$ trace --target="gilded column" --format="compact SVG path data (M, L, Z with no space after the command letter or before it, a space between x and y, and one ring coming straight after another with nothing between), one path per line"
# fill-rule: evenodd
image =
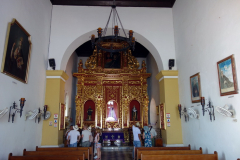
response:
M142 99L143 111L143 115L142 113L143 117L143 126L148 125L148 112L149 98L147 92L147 81L145 77L143 78L142 76L141 78L142 94Z
M128 108L129 103L129 99L128 92L129 88L128 85L128 81L129 77L128 76L124 76L123 79L123 87L122 102L123 102L122 107L123 108L122 115L123 128L125 128L129 127L129 106Z
M103 90L102 81L102 77L97 77L97 94L96 101L97 105L96 103L97 109L97 125L95 126L102 127L102 123L106 123L104 122L101 121L105 118L102 117L102 110L106 108L104 107L103 102L103 93L102 88Z
M82 127L83 119L83 108L84 104L82 96L83 98L84 94L84 89L83 91L84 85L84 78L85 77L82 76L78 77L77 90L77 94L75 98L76 108L76 121L75 125L76 124L81 127Z

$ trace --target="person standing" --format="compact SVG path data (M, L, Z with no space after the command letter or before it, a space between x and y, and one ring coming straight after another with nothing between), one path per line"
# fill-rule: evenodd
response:
M77 143L79 142L80 138L80 133L78 131L79 127L78 129L78 125L74 125L76 126L73 126L73 130L71 130L68 134L68 142L70 139L69 146L70 147L77 147Z
M139 128L140 125L139 122L135 123L135 117L133 120L132 133L133 131L133 143L134 147L141 147L143 145L141 137L141 132ZM132 153L133 159L134 157L134 148Z
M90 147L90 142L92 134L88 129L88 128L85 124L84 129L82 132L82 147Z
M100 129L96 129L96 133L94 141L96 145L97 153L97 160L100 160L101 158L101 149L100 136Z
M152 147L155 147L155 142L157 135L157 133L155 129L149 124L149 128L152 136L151 140L152 142Z
M148 126L144 126L144 134L143 132L144 146L147 147L152 147L152 141L151 140L152 136Z
M69 146L68 143L69 145L68 141L69 143L68 138L68 134L72 129L73 131L73 125L70 126L70 127L66 132L64 136L65 138L65 144L64 142L65 147L69 147Z

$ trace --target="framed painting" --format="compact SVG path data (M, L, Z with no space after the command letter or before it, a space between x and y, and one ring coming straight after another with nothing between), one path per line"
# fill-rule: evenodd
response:
M159 116L160 120L160 129L165 130L166 130L166 125L165 118L166 120L165 114L166 116L165 111L165 107L164 103L161 103L159 106L159 112L160 118Z
M227 57L224 59L218 62L217 61L218 77L219 83L220 95L223 96L234 94L237 94L238 92L237 79L236 75L236 71L235 64L234 55L230 55L232 56Z
M122 59L121 56L122 54L118 52L117 53L113 53L108 52L104 53L104 61L103 65L104 65L103 67L107 69L120 69L122 68L121 65L122 64L121 59Z
M198 73L190 77L190 83L191 95L191 99L192 103L196 103L201 101L201 91L200 78L200 74Z
M14 20L8 24L7 34L6 37L5 46L2 63L1 70L1 72L24 83L27 83L28 77L29 68L31 51L31 47L32 43L31 42L31 38L30 34L26 31L16 19L12 19Z
M65 104L61 103L60 102L59 115L60 115L59 118L59 130L64 130L65 128Z

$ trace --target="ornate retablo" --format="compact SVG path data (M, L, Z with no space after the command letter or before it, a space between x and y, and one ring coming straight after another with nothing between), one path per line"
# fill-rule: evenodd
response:
M76 105L76 123L81 129L84 124L91 125L92 127L111 128L127 128L132 126L132 109L134 104L138 115L134 114L135 118L137 116L141 126L148 125L148 112L149 98L147 92L147 78L151 76L151 74L146 72L146 64L144 60L142 63L142 68L138 69L140 64L132 54L130 50L126 53L111 54L106 52L99 51L99 53L94 49L93 55L88 58L85 64L87 69L84 69L82 60L79 61L78 68L78 72L72 75L78 78L77 87L77 94L75 99ZM90 100L93 101L95 105L95 112L91 112L91 120L84 118L84 113L87 117L88 107L84 107L85 103ZM117 68L109 68L109 66L113 66Z

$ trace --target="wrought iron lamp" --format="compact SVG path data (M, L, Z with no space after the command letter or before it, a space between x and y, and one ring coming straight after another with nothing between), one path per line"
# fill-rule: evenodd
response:
M189 121L189 115L188 115L186 107L184 107L183 111L181 105L182 104L178 104L178 109L180 117L181 119L181 115L184 115L185 119L185 122Z
M210 99L207 106L209 107L205 108L205 98L203 97L201 97L201 102L203 114L203 117L205 112L209 112L210 120L212 120L210 121L215 120L214 106L212 106L212 102L211 104Z
M12 116L12 124L14 122L14 118L16 114L16 113L20 113L20 118L22 115L22 113L25 102L26 101L25 98L22 98L18 101L20 101L20 109L16 107L18 106L16 104L14 101L13 106L10 107L9 116L9 117L8 121L9 123ZM15 110L11 116L11 108L12 109L14 109Z
M44 105L44 110L43 108L44 114L43 112L44 116L44 121L45 119L48 106L46 105Z
M115 0L114 0L110 14L106 25L103 31L102 28L99 27L97 30L98 35L98 39L95 43L95 37L94 33L91 37L92 46L94 49L95 45L98 52L100 50L112 53L115 52L121 52L121 51L125 53L128 49L132 49L134 52L135 46L135 37L133 37L133 33L134 33L131 29L129 32L129 37L128 39L124 29L120 19L118 13L116 9ZM112 15L112 26L114 26L114 28L112 28L112 35L108 36L106 36L106 34L109 22L111 18ZM120 31L119 33L120 28L118 26L118 22L121 26L125 37L120 37ZM116 47L115 45L116 43L120 43L122 44L121 48ZM108 42L110 45L106 47L104 44L104 42Z

